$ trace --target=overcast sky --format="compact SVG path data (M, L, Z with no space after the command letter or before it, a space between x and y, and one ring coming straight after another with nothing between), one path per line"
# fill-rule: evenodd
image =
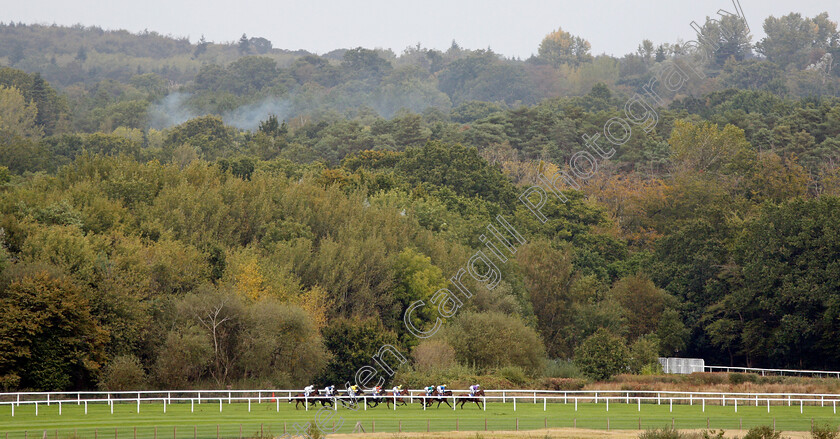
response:
M97 25L106 29L125 29L135 32L145 29L175 36L188 36L194 43L203 33L208 40L219 42L236 40L244 33L269 39L277 48L302 49L322 53L335 49L361 46L390 48L399 53L406 47L420 42L424 47L447 49L453 39L463 47L475 49L488 47L506 56L527 57L534 53L544 35L558 27L590 40L593 54L605 53L619 55L634 51L642 39L648 38L657 43L692 39L691 20L702 23L706 16L715 16L719 9L735 12L731 0L657 0L635 1L607 0L574 1L496 0L429 0L410 2L395 0L367 0L347 1L325 0L152 0L134 1L112 0L0 0L0 22L44 23ZM795 11L811 17L825 10L835 22L840 18L840 0L739 0L756 41L763 36L761 26L764 18L770 15L782 15Z

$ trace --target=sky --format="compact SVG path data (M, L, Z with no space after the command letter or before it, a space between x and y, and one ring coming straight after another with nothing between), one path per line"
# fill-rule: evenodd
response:
M236 41L243 34L268 38L277 49L302 49L321 54L337 48L390 48L399 54L407 47L419 43L424 47L446 50L454 40L462 47L473 49L488 48L507 57L526 58L535 53L543 36L560 27L591 42L593 54L622 55L634 51L645 37L658 43L692 39L691 21L702 23L707 16L715 16L720 8L734 13L733 0L657 0L635 1L609 0L542 1L528 0L429 0L410 2L395 0L362 0L350 1L328 0L145 0L141 1L103 0L0 0L0 21L69 25L78 24L99 26L105 29L126 29L133 32L148 30L178 37L188 37L194 42L202 35L214 42ZM740 4L756 42L763 37L762 24L765 17L796 12L810 17L826 10L834 21L840 20L840 0L740 0Z

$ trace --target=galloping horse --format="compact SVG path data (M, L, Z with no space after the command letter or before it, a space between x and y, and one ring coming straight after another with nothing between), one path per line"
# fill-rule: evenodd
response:
M396 394L396 398L394 392L386 392L385 397L386 406L390 409L390 403L394 402L396 405L400 405L406 406L407 404L404 398L399 396L408 396L409 394L408 390L402 390Z
M444 403L451 408L451 406L446 398L448 396L453 396L452 391L445 391L442 393L436 390L433 392L433 396L437 396L429 403L429 407L435 400L437 403L437 408L439 408L441 403Z
M485 396L484 390L480 389L472 397L468 394L460 395L456 403L456 404L460 404L462 410L465 403L470 402L475 402L479 408L482 408L482 401L480 397Z
M295 407L297 411L300 405L304 405L304 407L308 404L314 406L320 403L322 407L328 404L332 407L333 403L331 399L326 397L320 396L319 390L316 390L308 396L302 393L295 395L295 399L290 398L289 403L295 402Z
M358 399L364 396L364 391L360 389L354 396L355 397L350 398L349 403L345 402L344 398L340 401L346 406L350 406L348 407L354 408L358 406ZM349 391L344 391L342 392L349 396Z
M379 405L387 395L387 393L382 393L384 394L375 395L374 397L373 393L367 400L367 405L372 408L373 408Z

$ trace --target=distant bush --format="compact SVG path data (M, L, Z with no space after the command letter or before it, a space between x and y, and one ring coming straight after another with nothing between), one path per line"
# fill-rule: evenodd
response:
M695 385L712 385L723 384L728 378L726 374L720 373L692 373L686 377L688 383Z
M833 427L829 424L815 424L811 430L811 439L837 439L839 435L837 427Z
M522 368L515 366L505 366L498 371L498 375L506 379L512 383L520 386L525 384L529 380L525 372Z
M135 356L128 355L115 357L106 367L100 382L100 387L104 390L115 391L144 389L146 385L146 374L140 362Z
M584 379L574 378L544 378L541 383L541 387L550 390L580 390L584 388L588 381Z
M682 439L683 436L677 430L670 428L663 428L661 429L652 429L646 430L639 434L639 439Z
M737 385L746 382L757 383L759 376L755 374L743 373L729 373L729 380L730 384Z
M775 431L772 427L768 426L757 426L759 427L754 427L749 430L743 439L781 439L781 432Z
M639 439L724 439L725 430L721 430L717 431L713 430L704 430L701 432L683 432L670 428L665 428L661 429L655 429L647 430L639 435Z
M445 341L435 339L433 340L424 340L414 348L413 355L415 368L420 371L426 371L438 369L446 369L455 365L455 349Z
M545 373L545 377L552 378L583 378L584 374L580 370L572 361L556 359L547 361Z

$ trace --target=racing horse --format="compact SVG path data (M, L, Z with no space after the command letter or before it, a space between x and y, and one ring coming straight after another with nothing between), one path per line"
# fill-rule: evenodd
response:
M291 403L294 401L296 410L302 405L306 407L307 403L312 406L316 406L319 402L322 406L329 404L331 408L333 405L331 398L321 396L318 390L314 390L308 397L303 393L296 394L294 398L290 398L288 402Z
M389 408L391 403L395 403L396 405L400 405L407 406L406 400L400 396L409 396L409 391L405 389L398 392L395 397L394 392L386 392L385 397L386 406Z
M387 398L387 393L383 393L378 395L373 395L373 392L369 398L367 398L367 403L368 407L374 408L375 407L382 403L385 398Z
M349 402L345 399L340 400L342 404L348 407L353 408L358 408L358 400L365 395L364 391L360 389L352 398L348 398ZM349 390L340 391L349 397Z
M477 404L479 408L483 408L482 405L482 401L481 397L485 396L484 390L480 389L472 396L468 394L458 395L459 397L456 404L460 404L462 410L464 405L469 402L473 402Z

